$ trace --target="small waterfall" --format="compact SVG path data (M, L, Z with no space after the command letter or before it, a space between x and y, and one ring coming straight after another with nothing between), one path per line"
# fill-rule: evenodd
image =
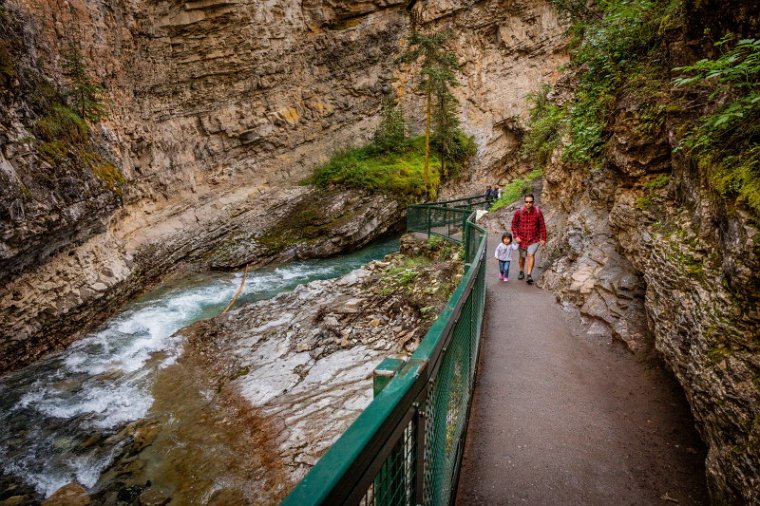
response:
M60 352L0 379L0 465L5 475L12 475L31 485L42 495L48 496L65 484L75 481L88 488L93 487L102 473L112 462L125 439L117 434L129 423L144 418L153 404L152 392L158 371L172 364L181 355L184 338L174 333L190 323L219 314L233 296L241 282L241 273L197 273L181 282L161 287L127 305L123 311L92 333ZM238 304L270 298L311 280L338 277L368 262L398 249L398 239L390 239L350 254L332 258L292 263L282 266L250 272Z

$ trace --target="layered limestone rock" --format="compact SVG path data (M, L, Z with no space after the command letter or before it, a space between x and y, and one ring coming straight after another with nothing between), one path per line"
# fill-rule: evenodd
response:
M392 198L363 192L341 191L326 192L303 186L270 191L266 194L238 195L228 201L212 200L177 215L172 207L164 211L160 226L144 227L143 216L138 213L132 220L124 219L121 225L130 229L102 235L78 248L70 247L62 260L45 264L36 270L19 275L8 290L0 292L1 332L8 338L0 342L3 359L2 369L8 369L20 362L34 359L58 344L74 338L131 294L141 290L146 280L162 275L182 261L193 265L231 268L249 264L258 265L276 260L288 260L330 255L363 244L398 227L401 211L399 203ZM313 207L326 199L331 203L316 214ZM38 333L51 336L42 342L32 339ZM53 336L64 336L62 341L53 340ZM196 236L188 236L188 231L196 231ZM314 233L309 235L309 225Z
M317 4L309 10L319 19L308 19L298 6L276 1L262 7L246 3L208 2L145 4L141 2L5 2L5 11L23 27L19 79L43 76L67 85L62 73L67 40L80 42L87 63L105 86L111 99L109 119L96 126L99 143L124 176L125 182L120 188L122 208L114 214L113 198L105 204L63 180L75 204L88 210L59 221L60 209L33 213L33 202L55 202L52 194L28 192L24 184L41 160L33 133L40 114L25 104L31 100L22 84L10 107L4 144L3 173L22 183L4 187L3 206L15 211L13 220L4 220L2 272L6 285L2 292L4 369L29 360L71 339L110 312L114 306L178 261L213 248L226 233L247 227L250 237L263 233L272 223L266 218L270 208L302 192L282 182L295 183L337 147L365 139L382 95L383 81L393 77L389 67L403 25L398 12L367 23L364 30L323 30L335 17ZM377 233L366 228L344 246L363 242ZM375 222L379 232L392 223L379 223L388 215L381 212ZM365 199L350 204L373 207ZM79 185L92 186L83 174ZM342 245L323 249L332 254Z
M463 129L474 137L478 146L478 160L464 180L447 185L443 194L455 196L479 194L484 190L483 181L493 182L514 177L522 168L519 163L518 153L529 106L526 96L539 90L543 84L553 83L562 75L557 69L568 61L565 32L568 23L548 2L519 0L513 2L491 1L467 2L447 0L431 0L416 3L413 9L416 19L427 29L449 29L454 35L454 46L462 67L461 86L454 91L460 100Z
M5 33L18 75L3 88L3 114L0 125L2 195L2 222L0 310L3 314L3 369L14 367L70 340L108 315L114 307L179 260L207 255L221 266L241 265L260 254L247 246L233 259L234 248L218 246L224 238L266 238L265 214L275 203L301 191L292 187L339 147L364 143L373 130L384 92L399 90L410 119L419 118L420 99L412 93L411 68L398 69L395 59L409 30L408 1L384 0L357 3L337 0L246 2L215 1L163 2L83 0L5 0L2 8L17 29ZM547 2L522 0L508 3L494 0L478 2L422 2L412 7L423 29L452 28L463 69L460 97L464 130L476 136L481 154L473 169L476 175L490 169L505 171L518 136L511 118L525 113L524 95L554 78L554 67L565 60L561 24ZM54 174L55 188L25 190L42 158L34 127L44 111L31 106L34 81L42 78L60 92L71 84L64 74L67 47L77 41L88 66L108 93L109 116L92 128L93 149L116 168L123 179L114 188L86 172ZM56 188L66 188L72 195L59 199Z
M398 200L383 194L375 194L361 190L322 190L312 187L304 187L290 191L283 200L270 208L256 227L238 226L236 230L227 231L220 242L203 255L203 261L211 268L233 268L248 264L254 266L264 263L330 256L346 250L361 247L383 234L390 232L400 232L403 208ZM246 218L245 223L251 224L251 220Z

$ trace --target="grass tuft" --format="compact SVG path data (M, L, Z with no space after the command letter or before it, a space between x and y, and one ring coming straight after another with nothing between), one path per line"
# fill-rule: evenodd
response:
M517 179L506 185L502 192L501 198L492 204L489 211L493 212L510 205L519 199L524 195L531 192L530 191L532 187L531 182L535 179L542 176L543 173L541 169L535 169L524 178Z

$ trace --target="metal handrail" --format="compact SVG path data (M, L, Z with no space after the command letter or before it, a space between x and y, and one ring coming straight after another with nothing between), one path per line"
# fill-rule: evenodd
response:
M474 214L468 210L427 204L416 207L429 213L455 211L465 215L463 219L467 268L462 279L443 310L414 353L369 405L300 482L282 504L289 506L332 504L373 504L377 506L404 504L448 504L454 489L466 420L462 423L462 406L467 413L472 391L485 296L484 281L486 243L487 233L473 222ZM459 391L465 397L454 403L456 424L449 422L452 382L466 380L466 388ZM443 411L443 423L437 423ZM428 235L437 233L428 228ZM466 379L460 372L465 370Z
M439 201L428 203L430 205L441 207L447 207L468 206L472 207L476 205L485 204L487 200L485 197L485 193L481 195L473 196L450 200L444 201Z

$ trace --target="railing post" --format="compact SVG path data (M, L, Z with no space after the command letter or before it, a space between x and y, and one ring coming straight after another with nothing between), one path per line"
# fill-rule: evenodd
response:
M471 232L467 222L468 218L465 214L462 225L463 229L463 233L464 259L465 263L471 263L469 248L470 250L470 236Z
M415 452L416 456L415 483L415 505L424 505L424 491L425 475L426 459L425 450L426 446L425 442L426 434L426 417L425 406L427 403L427 394L421 403L416 405L417 414L416 419L416 447Z
M373 393L375 397L381 392L390 381L400 370L404 364L404 360L397 358L392 358L388 357L383 359L379 365L373 370Z

